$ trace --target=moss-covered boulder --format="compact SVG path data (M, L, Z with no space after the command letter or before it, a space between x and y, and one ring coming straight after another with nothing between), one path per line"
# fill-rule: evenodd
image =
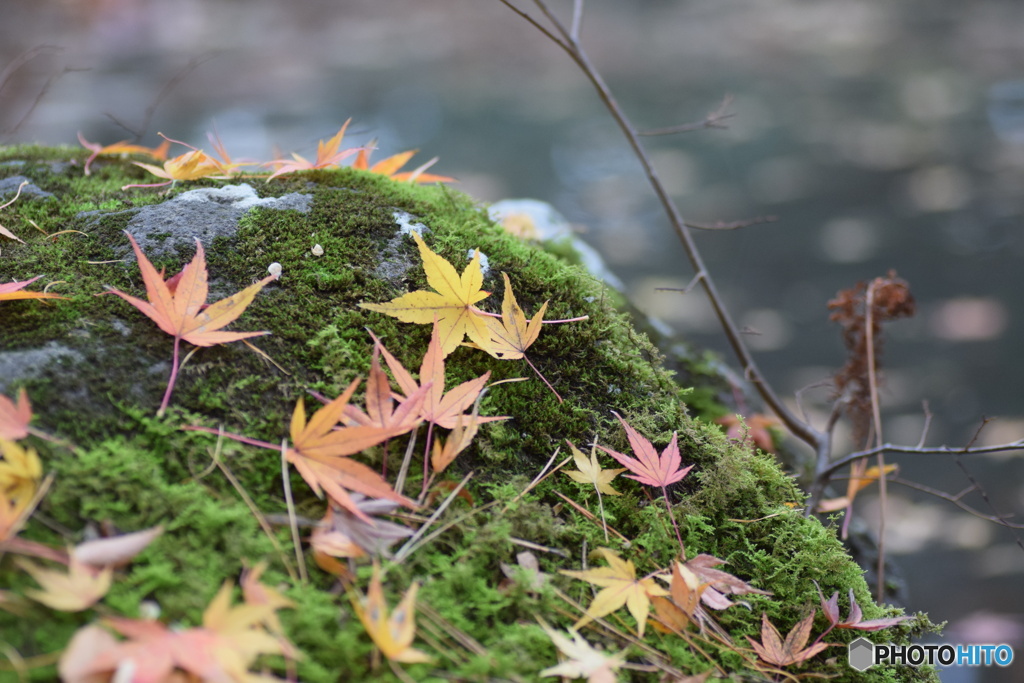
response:
M484 309L498 313L507 272L522 309L533 314L548 300L547 319L587 317L586 321L546 326L528 355L563 401L522 360L500 361L476 349L461 347L446 358L448 387L490 372L492 386L479 404L480 415L511 415L511 420L483 424L473 443L433 484L421 507L393 518L419 532L399 562L382 558L389 605L418 581L418 647L432 662L401 665L412 680L534 680L559 658L538 620L565 629L593 599L590 585L558 572L605 565L598 548L611 548L644 575L668 568L681 549L658 490L621 477L614 484L622 496L603 496L560 473L538 476L567 453L566 440L632 453L614 410L662 451L676 432L684 464L694 470L668 491L688 558L704 552L729 562L724 569L763 592L736 597L744 603L710 614L729 641L692 629L684 637L648 626L642 642L625 607L583 631L587 639L637 665L620 671L623 680L658 680L662 672L740 680L779 680L751 649L748 636L760 642L763 612L784 634L819 606L819 591L853 593L868 619L893 614L872 602L860 573L830 529L799 511L804 496L771 456L738 447L687 411L688 391L660 366L659 353L615 306L618 297L586 272L501 230L473 200L446 186L419 187L348 169L304 173L267 182L262 178L182 183L167 191L120 188L144 180L144 171L126 162L95 163L88 177L82 170L83 153L67 149L0 149L0 191L8 201L24 179L28 191L0 213L0 223L24 241L0 238L0 284L42 276L27 289L60 294L61 300L0 300L0 393L12 398L24 388L32 404L34 433L21 443L38 451L53 484L0 562L1 680L18 668L30 680L54 679L56 659L77 629L98 619L159 611L159 621L180 628L200 625L203 611L226 580L237 580L243 567L269 561L264 578L295 604L278 612L287 636L303 654L294 664L274 655L258 661L270 672L309 681L392 679L349 601L368 584L372 564L354 561L355 585L347 587L307 558L308 578L300 578L279 453L181 427L204 426L275 444L287 436L297 398L318 406L310 392L332 398L370 369L373 332L405 367L417 371L430 339L429 326L411 325L358 306L427 287L419 251L405 233L413 225L435 251L461 271L472 248L487 256ZM147 293L125 231L133 235L157 268L174 274L194 256L196 236L205 245L212 303L254 283L276 262L282 275L264 288L230 329L270 331L253 340L262 355L237 342L186 352L167 414L156 417L171 369L173 339L108 287L143 299ZM35 585L14 557L34 542L62 549L99 530L135 531L157 525L166 531L116 576L103 602L82 612L59 612L24 597ZM860 674L847 666L845 647L832 647L789 671L857 681L936 680L926 670L876 667ZM295 472L288 477L302 554L325 505ZM396 478L410 441L405 435L351 457ZM922 616L869 637L904 642L930 625ZM422 427L403 491L414 499L422 488ZM824 642L848 644L859 632L836 629ZM456 484L465 478L464 492L431 518ZM829 627L818 608L811 640ZM545 580L530 570L530 552Z

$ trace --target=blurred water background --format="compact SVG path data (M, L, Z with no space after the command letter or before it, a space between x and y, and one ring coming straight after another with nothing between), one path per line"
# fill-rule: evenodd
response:
M687 219L712 223L774 214L780 221L739 231L698 234L709 268L752 344L763 371L785 396L829 377L845 359L838 328L827 320L826 303L837 291L895 268L919 301L917 317L888 326L883 397L886 440L914 445L921 435L925 399L934 415L927 444L965 444L985 417L994 419L979 435L979 443L1007 442L1024 436L1024 295L1024 3L1014 0L943 1L829 0L590 0L584 24L584 45L639 128L658 128L701 119L731 95L729 129L649 139L652 156ZM418 159L442 157L432 171L459 178L458 187L484 201L528 196L553 203L603 255L638 304L693 341L731 357L702 295L657 291L656 287L684 287L693 276L623 138L572 61L496 0L3 0L0 22L0 69L11 69L0 93L0 143L75 144L76 131L104 144L136 136L155 146L158 131L202 147L215 126L234 157L272 158L272 148L308 155L352 116L351 143L380 139L377 158L409 148L421 149ZM935 621L949 620L948 641L1024 643L1024 553L1011 533L936 499L890 486L887 547L909 576L909 608L928 611ZM966 464L1001 514L1024 510L1024 455L972 457ZM954 494L970 484L952 459L945 457L897 456L903 476ZM945 681L1019 682L1024 662L1006 670L944 671ZM808 392L804 406L822 417L827 411L827 391ZM974 493L964 500L989 512ZM868 495L860 508L871 517Z

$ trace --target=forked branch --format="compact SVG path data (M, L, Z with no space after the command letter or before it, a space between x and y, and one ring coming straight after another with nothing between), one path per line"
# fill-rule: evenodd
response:
M580 41L578 31L582 23L583 2L576 0L569 29L563 24L543 0L533 0L548 25L515 5L509 0L498 0L539 30L550 40L563 49L580 68L596 90L599 97L626 137L666 215L673 230L683 247L699 282L709 300L726 336L744 371L763 399L791 432L814 449L819 459L828 457L831 435L817 430L791 412L766 381L743 340L741 331L732 319L707 269L690 230L661 180L643 144L640 133L623 110L598 70L594 67Z

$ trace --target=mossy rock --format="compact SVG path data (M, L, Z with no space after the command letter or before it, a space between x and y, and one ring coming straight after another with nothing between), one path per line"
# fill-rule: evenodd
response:
M513 418L482 426L474 443L444 474L433 507L470 471L467 498L456 498L430 529L438 531L386 574L390 605L414 581L420 582L420 632L435 634L416 643L434 662L404 666L413 680L534 680L558 659L537 619L565 628L578 616L558 592L589 604L591 587L558 572L603 562L580 553L610 546L645 574L668 565L680 550L658 490L621 478L615 483L624 495L601 500L612 537L557 494L598 515L596 492L557 473L523 492L565 441L629 450L614 409L662 450L676 432L685 463L695 467L670 493L688 556L704 552L728 561L727 570L772 596L755 595L713 616L734 641L734 649L703 640L698 648L648 625L645 643L663 654L659 661L686 675L713 669L725 680L773 680L758 670L746 636L760 640L762 611L785 633L819 603L814 581L828 594L853 590L868 619L897 613L873 604L861 575L830 528L798 512L804 496L771 456L738 447L687 411L687 392L661 367L659 353L616 306L620 298L582 270L501 230L472 199L445 186L418 187L350 169L310 172L276 180L242 179L252 190L210 181L183 183L167 191L120 187L146 181L145 172L125 161L98 162L85 177L78 149L0 148L0 190L8 200L23 177L35 188L0 213L0 222L25 242L0 238L0 282L44 276L30 288L58 293L66 300L0 301L0 392L10 396L25 387L35 410L34 427L54 439L28 438L55 480L20 537L56 546L78 543L89 526L105 524L126 532L163 524L166 532L123 570L99 608L69 615L24 599L0 615L2 652L25 659L29 680L55 679L55 659L75 630L105 614L138 616L141 604L156 603L165 624L197 625L211 596L246 565L270 561L264 579L277 585L297 606L280 612L286 634L304 655L295 665L299 681L392 680L335 578L311 565L308 582L296 581L290 530L285 523L265 532L253 511L281 520L287 510L279 454L181 427L196 424L278 444L285 437L296 400L312 390L331 397L370 369L371 329L406 367L416 371L429 342L429 331L359 307L360 302L382 302L426 285L416 246L399 232L401 222L422 223L429 246L462 270L470 249L480 249L490 262L484 288L495 292L481 306L497 312L507 272L521 306L530 313L549 300L548 319L590 316L585 322L546 326L528 355L564 399L561 403L522 361L499 361L473 348L459 348L447 358L448 387L491 371L491 381L526 377L490 388L480 413ZM266 286L231 329L271 331L253 341L274 363L238 343L199 349L182 368L167 415L155 416L168 379L173 339L120 297L103 294L108 286L142 298L146 294L124 230L134 233L155 265L173 274L194 256L194 235L205 244L213 302L264 277L272 261L282 265L282 278ZM839 681L937 680L929 669L879 667L860 674L847 667L845 648L833 647L792 672L825 675ZM296 473L288 477L298 517L318 520L325 507ZM584 632L590 641L650 666L651 655L601 629ZM18 596L33 585L7 552L0 562L0 584ZM530 547L550 581L535 591L527 571L505 572ZM902 643L931 627L921 615L871 638ZM190 213L180 195L200 188L227 204ZM398 471L408 437L389 443L387 472ZM649 666L620 671L623 680L658 680ZM355 457L379 469L386 452L380 445ZM636 627L625 609L608 617L622 633ZM404 491L418 493L422 475L414 465ZM826 641L847 644L858 632L834 630ZM263 665L283 676L287 663L270 657ZM10 663L0 670L0 681L15 676ZM828 626L819 609L813 634ZM370 565L357 568L364 590Z

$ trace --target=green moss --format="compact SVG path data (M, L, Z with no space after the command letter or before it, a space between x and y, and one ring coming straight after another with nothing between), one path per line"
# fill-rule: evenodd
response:
M712 413L720 384L709 362L693 364L685 387L674 381L650 340L631 325L616 296L565 259L519 241L494 226L470 198L448 188L411 186L359 171L318 171L253 185L262 197L312 193L310 212L253 209L232 236L206 245L213 301L263 277L270 262L281 263L283 276L260 293L231 329L271 331L254 341L280 368L238 343L198 350L182 368L167 416L154 418L170 372L172 339L120 297L101 294L107 286L144 297L137 265L119 261L129 250L123 231L138 208L214 182L182 183L166 192L120 188L146 174L125 161L97 161L92 176L82 176L80 149L0 148L0 177L23 174L55 198L23 197L3 212L3 222L27 243L5 243L0 258L0 279L36 277L67 300L0 302L0 354L57 346L63 355L37 358L3 390L9 395L26 386L37 414L34 425L75 447L32 439L56 481L22 536L57 546L82 540L86 527L103 522L130 531L162 523L166 533L118 576L103 608L133 616L144 601L158 603L164 620L194 626L223 580L235 580L244 565L268 559L267 581L279 583L297 608L280 612L286 633L306 655L296 666L301 681L390 679L388 666L372 669L372 642L329 576L312 568L309 583L298 582L289 529L277 524L268 537L225 469L263 516L286 512L279 453L179 428L192 424L276 443L286 436L296 400L311 390L332 396L369 370L372 330L410 371L417 374L430 331L357 307L428 286L412 240L396 240L395 210L407 212L428 227L431 247L461 270L471 247L485 252L492 268L483 286L494 294L480 305L498 311L507 272L523 309L533 311L548 300L548 318L589 317L582 323L546 326L528 356L560 393L561 403L523 361L497 361L474 349L459 348L446 359L448 388L489 371L491 381L526 378L489 389L480 413L512 417L486 426L442 478L451 484L473 471L467 490L474 505L456 499L415 552L386 569L389 605L417 580L434 634L459 633L438 652L434 663L406 668L415 680L478 680L501 675L531 679L557 660L535 617L564 628L574 617L554 589L589 601L589 587L558 572L581 567L583 548L612 547L646 573L666 566L680 552L659 492L624 478L615 483L624 495L603 497L605 519L628 544L566 503L559 493L598 515L595 493L558 472L521 494L566 440L629 450L614 409L661 450L677 432L681 451L694 472L670 490L688 556L707 552L729 561L728 571L773 594L715 615L740 648L749 648L745 636L758 637L762 610L785 632L817 603L816 580L825 591L854 589L868 619L885 613L871 602L860 574L830 529L792 509L804 496L772 458L737 447L688 412ZM23 658L54 652L96 614L61 615L32 604L35 629L17 629L21 618L0 612L0 630ZM809 668L842 680L935 680L918 671L881 669L861 677L821 656ZM671 636L648 636L680 671L695 673L708 669L711 661ZM317 519L324 506L295 473L289 476L298 515ZM749 657L710 642L704 651L737 676L751 676ZM532 548L549 582L538 591L530 574L511 569L524 546ZM17 592L31 584L7 557L0 559L0 577ZM384 254L411 264L404 277L385 278L378 267ZM173 274L192 257L190 246L153 261ZM929 627L924 618L884 634L903 641ZM397 471L408 439L389 442L388 472ZM405 491L419 491L422 451L417 449ZM357 458L377 468L385 456L378 446ZM31 672L39 681L54 676L52 667ZM73 229L52 239L29 227L31 219L47 234ZM613 623L633 625L625 611ZM628 654L637 662L645 653L633 647ZM365 587L368 566L358 568Z

